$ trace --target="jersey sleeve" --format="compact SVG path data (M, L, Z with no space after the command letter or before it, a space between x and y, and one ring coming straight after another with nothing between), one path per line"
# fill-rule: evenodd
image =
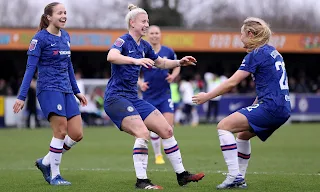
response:
M40 57L41 55L42 44L43 44L42 40L39 33L35 35L30 42L28 50L27 55L32 56Z
M69 33L65 31L66 35L66 37L69 48L71 47L71 39Z
M146 46L146 50L145 55L146 58L151 58L149 59L154 60L158 59L159 55L158 57L158 54L156 54L151 45L147 42L145 42Z
M248 72L253 73L255 72L258 66L258 62L257 62L253 59L253 55L254 54L250 53L246 55L241 64L239 68L239 70L243 70Z
M31 55L29 56L28 57L26 71L24 75L24 76L20 89L19 93L18 98L19 99L24 101L26 99L28 91L29 90L31 81L35 73L38 61L39 61L39 57L38 57Z
M68 72L70 81L72 88L74 94L76 94L80 93L79 87L78 87L74 72L73 64L72 63L70 59L68 66Z
M126 47L125 42L125 40L123 38L119 37L114 43L111 47L112 50L113 48L119 50L122 54L122 52L124 48L125 45Z

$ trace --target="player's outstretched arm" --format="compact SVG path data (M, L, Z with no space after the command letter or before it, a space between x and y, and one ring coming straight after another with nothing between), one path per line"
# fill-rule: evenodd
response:
M166 69L171 69L176 67L192 65L196 65L196 59L194 57L190 56L186 56L179 60L172 60L159 57L155 60L155 66L159 68Z
M228 92L233 88L239 84L239 83L250 75L250 73L246 71L241 70L237 70L231 77L219 85L219 86L207 93L202 92L192 97L192 99L193 103L197 104L201 104L211 99L224 94Z
M145 66L143 67L149 68L149 67L154 65L154 61L148 58L144 58L138 59L131 57L122 55L120 51L118 49L112 48L109 52L107 56L107 61L114 64L118 64L120 65L127 64L131 64Z

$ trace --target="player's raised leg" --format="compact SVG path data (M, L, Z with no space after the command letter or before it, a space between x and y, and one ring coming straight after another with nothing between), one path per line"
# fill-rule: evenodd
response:
M164 164L165 162L163 158L163 156L161 152L161 138L155 133L151 131L150 130L150 134L151 144L152 144L155 156L155 163L158 164ZM166 120L169 124L172 128L173 127L174 115L172 112L166 112L162 113Z
M192 174L185 170L182 160L182 159L179 147L177 142L174 136L173 135L173 130L159 110L155 110L147 116L144 121L145 125L152 131L153 131L159 135L162 139L164 150L167 156L167 157L171 163L173 168L176 173L178 182L178 184L182 186L185 185L190 182L196 182L200 180L204 177L204 173Z
M79 107L73 94L66 94L66 115L68 120L67 123L67 134L64 140L63 153L67 152L69 150L80 141L82 140L83 136L82 118L81 117Z
M64 141L62 154L63 154L68 151L75 145L82 140L83 136L82 120L80 115L76 115L67 121L67 133L69 133L65 136ZM43 159L43 161L45 165L49 165L49 161L50 151Z
M63 153L67 152L69 150L75 145L82 140L83 136L83 133L82 120L80 115L76 115L76 116L70 118L67 123L67 129L68 136L67 134L64 140Z

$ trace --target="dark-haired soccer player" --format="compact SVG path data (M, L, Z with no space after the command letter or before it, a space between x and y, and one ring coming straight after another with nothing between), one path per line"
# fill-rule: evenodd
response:
M17 113L23 108L32 77L38 67L37 95L42 111L49 121L53 131L53 137L50 144L49 153L43 158L37 159L36 165L42 172L45 180L52 185L70 185L71 183L63 179L60 175L60 171L59 167L63 153L68 150L74 145L81 140L83 136L82 121L77 103L74 94L80 101L82 105L86 105L87 101L84 95L80 92L76 82L73 67L71 62L70 41L69 34L63 29L67 19L66 14L66 10L63 4L55 2L47 5L44 10L39 27L39 30L31 40L28 52L28 56L27 67L18 97L13 107L15 113Z

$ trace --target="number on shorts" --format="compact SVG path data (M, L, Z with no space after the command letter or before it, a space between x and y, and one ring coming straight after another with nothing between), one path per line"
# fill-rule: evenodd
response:
M259 107L259 104L255 104L253 105L245 108L249 111L249 112L258 107Z
M174 110L174 105L172 99L168 99L169 107L172 109L170 110Z
M277 71L282 70L282 74L280 79L279 82L279 83L281 90L288 90L289 88L288 84L288 80L285 68L285 63L281 61L277 61L275 64L275 66L277 70Z

